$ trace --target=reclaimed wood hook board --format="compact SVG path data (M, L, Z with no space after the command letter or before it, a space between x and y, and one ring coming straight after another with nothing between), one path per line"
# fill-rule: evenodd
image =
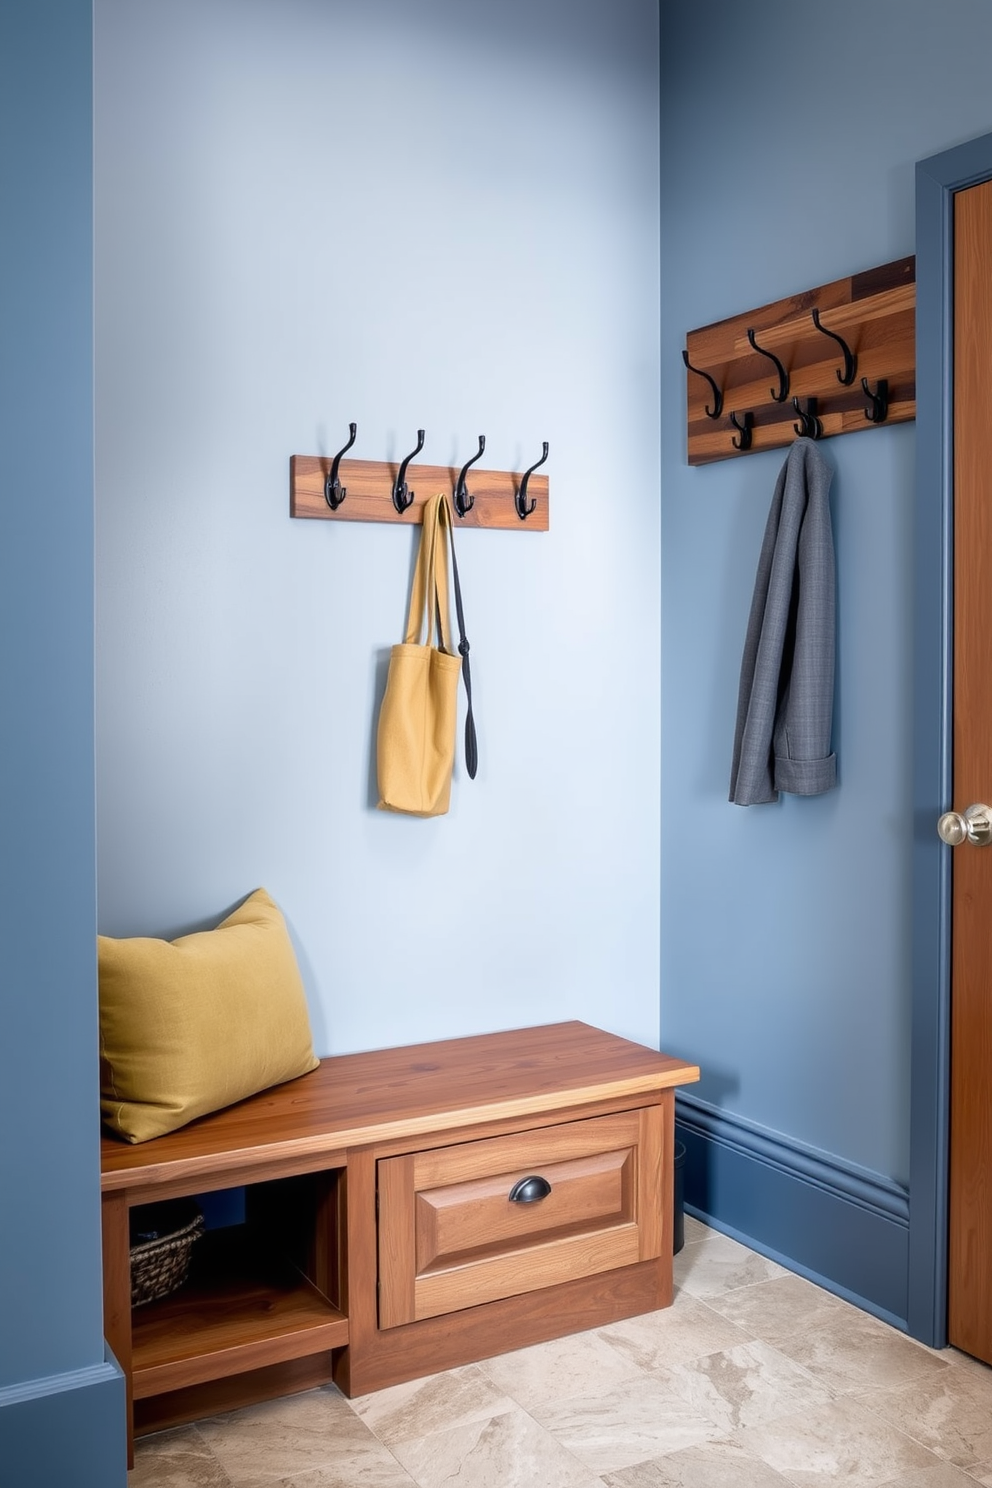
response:
M687 366L687 453L690 466L790 444L801 432L827 437L915 419L915 257L911 256L689 332L683 357Z
M332 465L332 457L293 455L290 462L290 516L330 520L388 522L416 525L422 523L424 506L430 497L442 491L451 498L456 527L535 531L549 531L549 477L531 473L525 487L526 504L535 503L524 518L517 509L524 473L473 468L466 474L467 489L472 505L460 516L453 500L460 467L410 463L404 477L414 500L403 512L397 510L392 495L401 462L340 459L339 480L346 493L335 510L325 498L325 487Z

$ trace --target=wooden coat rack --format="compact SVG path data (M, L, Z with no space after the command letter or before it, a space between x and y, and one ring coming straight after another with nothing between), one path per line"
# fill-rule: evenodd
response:
M687 367L687 462L696 465L790 444L800 433L822 438L915 418L915 258L911 256L690 332L683 357Z
M343 459L343 451L336 457L293 455L290 464L290 513L292 517L353 521L394 522L412 525L422 523L424 506L430 497L442 491L450 497L456 526L529 531L549 531L549 479L532 473L547 457L548 447L545 443L543 457L523 473L475 468L475 462L484 451L485 441L481 435L479 453L462 468L411 463L412 456L401 462ZM423 444L423 431L418 431L417 453ZM352 438L346 449L354 442L355 426L351 426ZM403 495L393 496L399 485ZM409 502L401 511L398 502Z

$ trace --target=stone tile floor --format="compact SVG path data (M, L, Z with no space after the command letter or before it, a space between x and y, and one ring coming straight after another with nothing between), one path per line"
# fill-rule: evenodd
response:
M687 1216L685 1245L675 1262L676 1297L672 1308L348 1401L332 1386L212 1418L139 1441L128 1488L458 1488L800 1488L832 1484L940 1488L992 1485L992 1369L951 1350L934 1352Z

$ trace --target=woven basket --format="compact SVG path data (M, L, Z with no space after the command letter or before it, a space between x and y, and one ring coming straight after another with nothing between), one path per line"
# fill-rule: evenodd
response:
M130 1237L131 1307L138 1307L165 1296L179 1288L186 1279L193 1245L204 1229L204 1218L196 1204L189 1200L175 1200L136 1208L131 1214Z

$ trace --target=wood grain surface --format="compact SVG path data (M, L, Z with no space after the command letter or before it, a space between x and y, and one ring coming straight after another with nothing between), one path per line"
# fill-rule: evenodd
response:
M958 192L955 198L954 380L954 810L976 803L992 804L992 704L989 683L992 648L992 588L988 582L992 548L992 465L987 457L992 424L989 384L992 373L992 181ZM992 914L992 849L965 844L953 850L952 865L952 951L948 1329L951 1344L992 1363L992 960L989 955L989 927Z
M188 1282L175 1294L135 1310L132 1327L133 1396L140 1398L345 1345L348 1340L348 1321L291 1265L258 1254L237 1228L210 1232L197 1242L194 1269Z
M133 1407L133 1434L138 1437L285 1395L315 1388L331 1381L333 1374L332 1355L325 1352L216 1379L136 1400ZM133 1448L128 1465L133 1466Z
M665 1305L671 1300L672 1190L675 1086L698 1079L698 1067L578 1021L328 1058L314 1072L142 1145L103 1139L104 1284L108 1337L127 1373L133 1406L128 1435L171 1423L326 1379L331 1371L344 1390L356 1392ZM162 1197L246 1185L245 1223L197 1241L189 1280L179 1292L132 1312L129 1305L128 1218L130 1207ZM471 1203L460 1217L441 1200L418 1243L435 1254L418 1273L417 1181L465 1183L548 1160L565 1207L541 1233L524 1217L509 1252L483 1238ZM401 1277L394 1308L395 1327L380 1326L379 1268ZM483 1265L475 1274L450 1254L481 1249ZM520 1252L530 1251L526 1273L520 1270ZM490 1228L483 1195L482 1229Z
M187 1185L192 1178L206 1188L220 1172L233 1184L243 1172L275 1165L284 1173L295 1159L314 1167L344 1160L345 1149L523 1115L668 1088L698 1080L699 1067L579 1022L570 1022L328 1058L315 1071L145 1144L130 1144L105 1135L101 1147L102 1189L160 1188L172 1181Z
M661 1234L653 1218L660 1209L660 1175L653 1162L655 1139L663 1121L659 1106L543 1128L489 1141L472 1142L379 1163L380 1328L392 1327L656 1256ZM547 1197L529 1204L511 1203L508 1193L517 1179L531 1175L544 1176L552 1187ZM643 1162L640 1145L643 1139L649 1147Z
M350 1397L553 1339L584 1331L668 1306L672 1299L672 1260L670 1255L613 1271L599 1272L545 1290L516 1295L478 1307L473 1307L378 1333L360 1353L350 1347L335 1356L335 1380Z
M536 507L524 520L519 517L514 497L520 488L523 473L472 468L466 480L473 504L462 518L455 509L453 499L460 468L410 463L405 480L415 499L403 513L397 512L391 495L400 463L342 459L338 477L348 493L339 508L332 510L324 497L325 483L332 461L328 458L294 454L290 468L290 516L335 521L369 521L416 525L422 523L424 506L429 498L441 491L451 499L455 527L498 529L527 532L546 532L549 528L549 476L534 474L529 477L526 502L536 501Z
M725 394L721 418L709 419L704 410L713 406L713 393L704 379L687 369L687 460L691 466L740 456L732 441L739 436L729 419L730 411L754 414L751 451L786 446L795 441L798 416L791 397L815 398L825 437L876 428L863 414L868 402L860 381L864 375L873 389L881 377L889 380L889 424L915 418L915 258L909 257L775 302L688 333L686 349L693 367L706 371ZM842 335L858 359L855 381L845 388L836 378L844 363L842 349L812 323L812 309L819 310L823 326ZM746 332L753 328L758 345L776 354L790 375L789 397L778 403L770 394L778 389L778 375L771 360L752 349Z
M626 1223L633 1219L633 1173L636 1149L631 1146L579 1158L548 1159L489 1178L479 1178L442 1187L416 1190L416 1271L420 1274L447 1264L458 1264L506 1249L520 1249L538 1237L581 1232L609 1221ZM531 1175L530 1169L548 1182L552 1191L541 1201L511 1204L508 1197L512 1184Z

